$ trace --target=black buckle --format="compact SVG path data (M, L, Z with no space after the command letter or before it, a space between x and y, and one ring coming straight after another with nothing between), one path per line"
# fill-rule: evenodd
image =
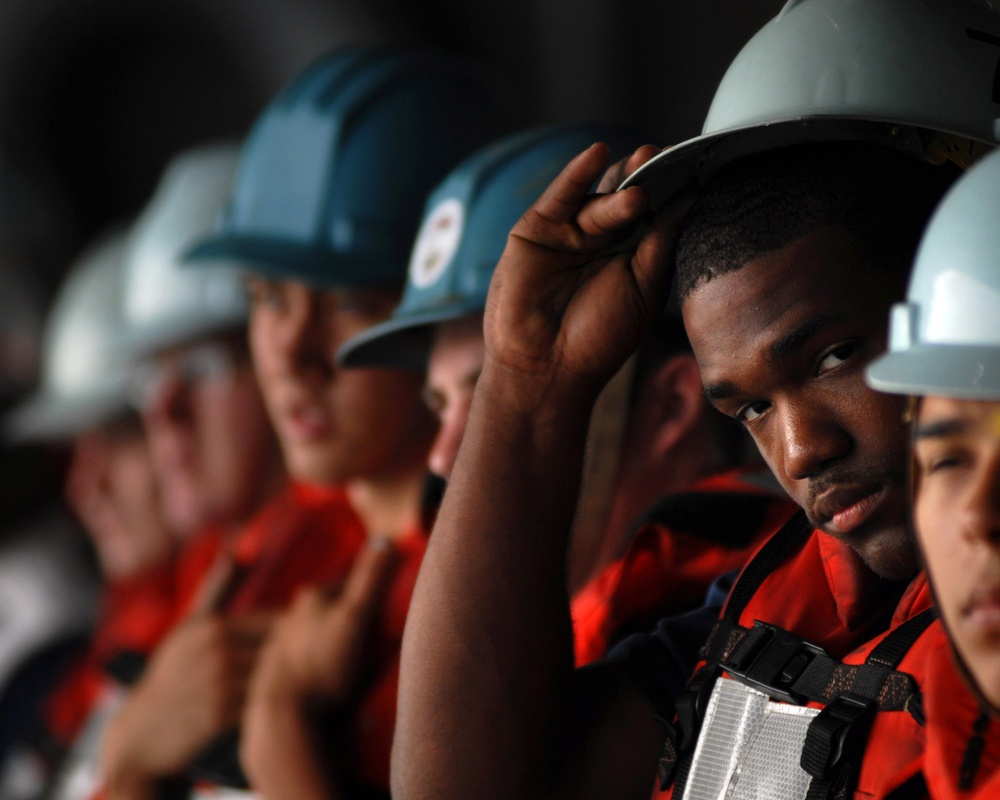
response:
M874 701L849 692L844 692L822 710L810 724L801 760L801 767L814 778L829 779L847 758L853 754L866 738L857 731L858 724L867 725L876 708Z
M829 657L824 649L774 625L757 620L754 625L734 651L722 664L727 673L741 682L777 700L802 705L809 699L793 690L792 686L808 665L818 656Z

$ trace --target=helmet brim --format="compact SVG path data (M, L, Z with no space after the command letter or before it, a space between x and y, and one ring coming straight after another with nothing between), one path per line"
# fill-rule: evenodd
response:
M203 340L244 331L248 323L248 313L244 312L225 317L208 318L204 315L193 313L186 316L176 316L158 323L144 325L125 333L121 341L121 351L131 364L155 356L169 350L190 345Z
M183 261L193 267L210 267L215 264L232 266L234 262L239 263L247 274L261 275L279 280L303 282L321 289L350 288L367 288L400 285L405 279L405 269L393 262L377 258L366 258L345 254L338 255L321 248L306 248L299 244L266 237L220 235L205 239L191 247L183 256Z
M102 391L75 398L58 397L41 391L14 409L4 418L1 426L3 439L11 444L21 444L29 442L50 442L67 441L87 430L109 422L129 411L130 406L123 386L113 386Z
M658 208L682 191L704 184L719 169L745 156L809 142L868 142L908 153L917 158L923 157L924 147L919 128L887 120L818 116L803 116L717 131L696 137L666 149L628 176L619 189L639 185L650 194L653 209Z
M420 312L394 318L370 328L347 341L337 353L337 361L341 366L359 368L370 367L422 371L426 369L432 342L433 325L465 318L483 310L456 306Z
M888 393L921 396L929 395L974 400L1000 401L1000 359L996 348L966 345L916 344L903 351L888 353L872 362L867 369L867 383L874 389Z

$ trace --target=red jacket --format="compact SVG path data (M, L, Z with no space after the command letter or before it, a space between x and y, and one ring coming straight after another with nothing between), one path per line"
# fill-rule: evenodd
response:
M426 549L427 537L422 531L414 531L394 542L399 558L386 600L383 604L378 625L371 684L355 709L352 719L349 763L354 767L354 777L364 785L375 787L388 794L390 755L395 723L398 688L400 653L404 624L420 565Z
M229 613L282 608L288 605L300 588L342 582L368 535L342 489L298 486L291 487L266 506L230 547L239 568L220 610ZM416 577L426 546L426 532L418 527L394 542L400 556L381 611L372 650L372 665L364 692L350 713L348 744L349 752L341 761L350 774L344 776L348 785L356 782L389 793L389 756L394 728L399 659L403 627Z
M925 790L933 800L966 800L970 798L1000 798L1000 722L991 714L986 712L983 705L969 688L954 659L952 648L942 627L938 624L928 642L923 693L927 721L925 747L915 775L906 777L894 797L908 797Z
M110 680L106 669L110 662L125 651L147 656L173 624L179 592L178 581L180 564L203 548L201 536L191 539L191 545L169 559L127 579L109 584L105 588L97 627L87 652L83 659L73 667L46 701L46 726L55 743L63 747L70 746ZM206 532L206 539L214 537Z

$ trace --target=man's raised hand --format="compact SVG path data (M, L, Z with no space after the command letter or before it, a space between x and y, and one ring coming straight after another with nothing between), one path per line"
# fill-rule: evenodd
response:
M678 216L676 206L666 209L647 222L639 223L650 204L644 190L638 187L602 195L589 195L589 189L608 167L609 149L597 143L573 159L512 229L494 276L487 305L485 329L488 356L494 366L515 372L528 402L534 402L530 390L582 392L592 398L636 346L664 306L670 283L669 259L673 228ZM648 159L649 152L635 155Z

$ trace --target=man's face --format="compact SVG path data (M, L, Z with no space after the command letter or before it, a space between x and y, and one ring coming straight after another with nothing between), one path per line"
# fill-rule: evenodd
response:
M127 578L165 559L173 548L176 540L161 512L160 493L150 451L140 422L132 415L85 432L74 440L66 487L67 498L92 541L105 578L112 581Z
M900 398L871 391L864 384L863 367L884 350L888 308L902 293L904 287L863 265L851 236L836 228L823 228L697 288L684 303L683 312L708 399L719 409L743 423L786 492L804 509L814 525L850 545L878 576L897 579L910 578L918 569L917 551L906 526L905 465L908 445Z
M225 524L244 521L264 498L280 463L274 439L241 336L215 338L165 353L148 364L148 374L141 382L143 418L161 482L167 518L179 529L189 531L207 524Z
M424 394L425 404L439 421L439 431L429 454L428 463L431 471L444 479L449 479L465 431L475 388L485 360L485 346L482 329L482 316L477 316L438 325L435 330Z
M249 285L252 306L250 336L254 364L290 473L301 481L324 485L389 478L424 462L434 426L419 397L424 375L414 372L379 369L341 369L334 360L339 347L350 338L388 317L398 298L396 291L373 289L317 291L302 283L252 278Z
M917 486L915 517L917 534L934 588L938 606L953 642L980 690L994 707L1000 707L1000 403L928 397L921 402L915 433L915 451Z

